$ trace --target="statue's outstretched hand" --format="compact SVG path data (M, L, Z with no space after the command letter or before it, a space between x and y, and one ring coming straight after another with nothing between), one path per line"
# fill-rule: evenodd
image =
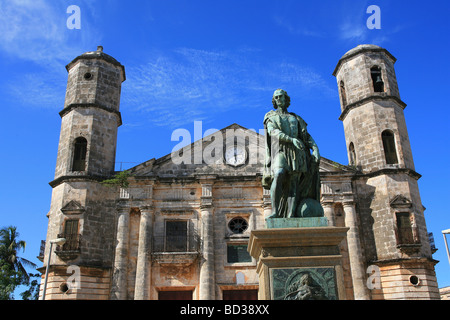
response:
M303 144L302 141L298 140L300 139L293 138L293 144L296 148L300 150L304 150L305 149Z

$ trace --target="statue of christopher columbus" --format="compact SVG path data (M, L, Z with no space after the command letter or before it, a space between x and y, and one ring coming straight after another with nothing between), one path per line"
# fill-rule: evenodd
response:
M287 111L290 104L290 98L284 90L278 89L274 92L272 101L274 109L268 112L264 118L264 126L266 133L266 154L262 184L265 189L270 189L272 205L272 214L265 218L323 217L323 209L320 204L320 183L319 168L320 156L318 147L308 132L306 123L300 116Z

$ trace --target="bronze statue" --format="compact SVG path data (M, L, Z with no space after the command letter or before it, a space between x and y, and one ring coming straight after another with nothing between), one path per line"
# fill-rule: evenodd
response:
M286 110L290 104L290 98L284 90L278 88L273 95L272 103L275 109L268 112L264 118L264 127L266 131L266 156L262 183L264 188L271 190L272 212L268 218L283 218L323 216L323 209L320 204L320 183L319 168L320 156L318 147L313 139L307 131L307 123L299 116Z

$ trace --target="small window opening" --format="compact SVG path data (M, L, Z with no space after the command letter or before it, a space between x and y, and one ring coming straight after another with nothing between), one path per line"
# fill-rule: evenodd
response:
M73 235L77 235L78 233L78 228L79 220L77 219L70 219L72 220L67 220L65 223L64 234L68 236Z
M64 233L60 235L61 237L66 239L66 241L63 246L58 249L61 251L72 251L79 250L79 219L70 219L65 221L64 228Z
M386 130L382 132L382 139L385 156L386 162L386 164L397 164L398 160L396 151L395 138L393 133L389 130Z
M73 162L72 171L85 171L86 167L86 162L87 144L87 140L84 138L80 137L75 140Z
M59 287L60 292L65 293L67 293L69 289L68 285L66 284L68 283L62 283Z
M397 212L396 215L397 230L398 238L398 244L402 245L407 244L414 244L414 238L410 214L409 212Z
M227 245L227 263L243 263L250 262L253 260L252 259L247 249L249 245L245 244L233 244L231 243Z
M187 221L180 220L178 221L166 221L165 244L165 252L186 252L188 247L188 228Z
M92 73L87 72L87 73L84 74L84 79L87 80L91 80L93 77Z
M340 81L340 92L343 106L346 106L347 104L347 100L346 95L345 86L343 81Z
M419 278L417 276L413 275L411 276L410 276L409 280L412 285L414 286L418 286L420 282Z
M373 83L374 92L384 92L384 83L382 79L381 68L377 66L375 66L371 68L371 76Z

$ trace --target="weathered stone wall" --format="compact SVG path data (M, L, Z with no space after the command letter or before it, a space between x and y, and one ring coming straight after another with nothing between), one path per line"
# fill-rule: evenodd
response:
M344 83L346 96L346 103L344 106L341 94L341 112L348 106L375 95L386 96L391 96L400 99L399 91L395 74L394 64L394 60L383 52L376 51L372 52L364 50L365 46L358 46L361 48L348 51L350 52L343 56L337 69L335 74L339 89L341 81ZM379 93L374 93L372 77L370 69L375 66L380 67L382 79L384 83L384 91ZM357 51L360 52L354 55Z
M102 60L91 59L87 60L78 60L76 64L72 66L69 71L67 87L64 107L66 108L72 104L93 104L119 111L122 77L120 68Z
M66 175L79 175L83 173L72 171L75 138L82 137L87 140L86 167L84 173L95 176L109 176L114 170L115 162L117 130L119 124L116 114L94 107L84 107L71 110L62 117L61 131L55 175L56 178Z
M82 266L78 268L81 275L78 279L78 287L74 288L69 288L67 291L67 286L70 285L69 276L74 274L73 270L68 269L68 266L59 266L55 267L51 267L49 273L46 295L46 300L108 300L110 295L110 279L111 281L110 269L106 269L86 267ZM43 289L41 285L40 292L41 297ZM42 284L44 281L44 275L42 275Z
M356 155L356 166L366 173L382 169L386 167L386 160L382 141L381 137L384 130L391 130L394 134L397 151L398 164L395 167L414 169L414 164L404 116L403 109L397 103L390 101L369 101L362 106L351 109L343 121L347 148L347 152L349 152L349 144L353 143Z

